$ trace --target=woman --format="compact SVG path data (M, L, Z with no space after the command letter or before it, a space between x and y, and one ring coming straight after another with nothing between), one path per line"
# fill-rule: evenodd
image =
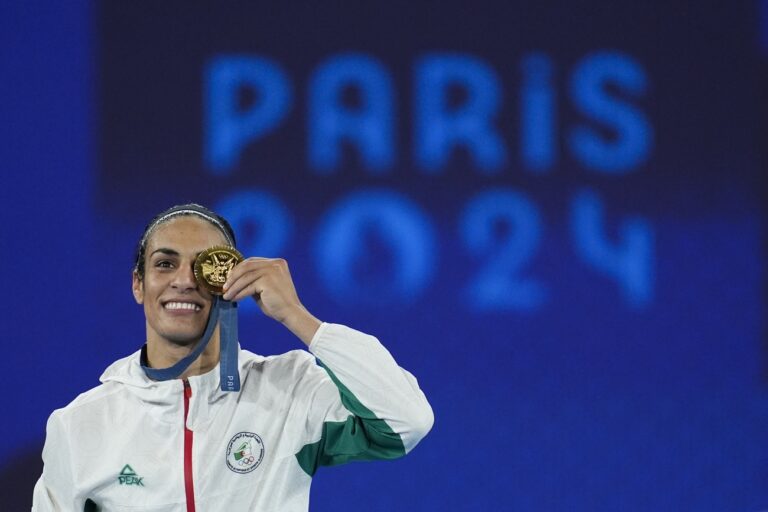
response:
M53 510L238 511L307 511L311 479L319 465L339 465L348 461L395 458L409 452L432 427L433 413L414 377L399 366L377 339L347 327L320 322L300 303L285 260L250 257L231 268L219 300L197 281L193 267L199 254L215 246L235 247L235 236L227 220L197 203L169 208L150 222L139 242L132 284L134 298L145 309L146 345L133 354L112 364L101 377L101 385L79 396L65 408L53 412L48 422L43 473L34 490L33 511ZM223 313L250 295L266 315L281 323L309 347L276 356L263 357L228 343L222 332L232 332ZM225 363L231 349L236 386L226 387Z

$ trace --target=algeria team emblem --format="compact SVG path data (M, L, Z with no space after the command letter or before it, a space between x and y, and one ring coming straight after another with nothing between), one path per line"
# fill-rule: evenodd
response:
M228 445L226 453L226 463L229 469L237 473L247 473L252 471L257 468L262 461L264 456L264 445L262 440L257 434L249 432L240 432L231 439Z

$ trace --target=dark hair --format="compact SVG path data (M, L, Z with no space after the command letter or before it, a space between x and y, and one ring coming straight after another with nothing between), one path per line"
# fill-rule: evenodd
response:
M234 232L230 224L225 218L202 205L195 203L188 203L174 206L162 212L153 218L146 227L139 241L136 252L134 270L138 274L139 278L143 278L145 270L145 255L147 242L154 230L160 225L170 220L179 216L196 216L205 220L220 230L232 247L236 246L236 240Z

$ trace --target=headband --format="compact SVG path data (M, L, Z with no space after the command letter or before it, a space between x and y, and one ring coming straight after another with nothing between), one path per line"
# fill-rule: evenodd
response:
M200 211L193 209L186 208L184 209L176 210L168 213L157 219L146 231L140 242L140 248L145 248L146 242L154 230L162 223L167 221L173 217L181 215L196 215L208 221L217 227L224 235L230 246L235 246L234 240L231 237L222 223L215 218Z

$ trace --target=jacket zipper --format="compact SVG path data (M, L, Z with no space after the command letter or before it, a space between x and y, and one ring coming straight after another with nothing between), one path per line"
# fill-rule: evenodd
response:
M191 387L187 379L183 379L184 389L184 469L185 491L187 507L187 512L195 512L194 488L193 483L192 460L193 432L187 428L187 420L189 409L189 401L192 394Z

